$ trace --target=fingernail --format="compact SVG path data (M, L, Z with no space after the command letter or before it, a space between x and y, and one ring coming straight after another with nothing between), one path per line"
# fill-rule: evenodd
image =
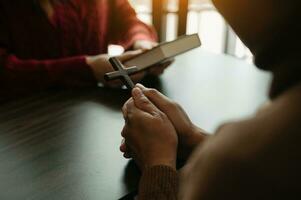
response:
M144 87L143 85L139 83L137 84L136 85L136 86L141 88L145 89L145 85Z
M141 90L141 89L136 87L136 88L133 89L133 96L138 97L142 96L143 94Z

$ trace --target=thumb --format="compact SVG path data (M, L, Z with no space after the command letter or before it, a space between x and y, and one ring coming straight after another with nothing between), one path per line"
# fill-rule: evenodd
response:
M122 62L124 62L144 52L144 51L140 49L138 50L132 51L128 51L123 54L119 56L116 57Z
M157 90L144 87L142 84L137 84L136 86L141 89L143 93L152 103L153 104L160 110L165 113L168 113L169 110L167 105L171 105L172 104L172 100L171 100L167 97L158 91Z
M140 88L136 87L132 90L132 94L134 101L134 102L137 108L139 108L141 110L150 114L155 114L153 113L159 112L159 109L145 96Z

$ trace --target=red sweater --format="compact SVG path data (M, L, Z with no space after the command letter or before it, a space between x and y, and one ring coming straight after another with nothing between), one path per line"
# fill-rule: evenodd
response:
M97 0L97 3L92 3L86 0L57 0L54 4L54 15L51 21L46 15L36 0L25 1L23 0L0 0L0 97L11 93L18 93L31 90L39 90L55 86L61 86L66 87L95 85L95 80L91 70L85 61L85 55L94 55L106 53L108 44L118 44L128 48L132 45L134 41L140 39L155 40L156 38L154 31L137 19L135 12L129 4L127 0Z

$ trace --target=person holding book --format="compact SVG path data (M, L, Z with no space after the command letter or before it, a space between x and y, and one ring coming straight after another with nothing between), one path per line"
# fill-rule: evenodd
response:
M110 83L106 83L103 79L104 74L112 70L111 66L108 61L107 48L109 44L115 44L123 46L128 51L119 57L122 62L141 53L143 49L149 49L155 46L157 38L155 31L150 27L141 22L137 17L135 12L127 0L31 0L27 1L17 0L0 0L0 94L2 97L13 93L22 93L30 91L42 90L52 87L78 87L91 86L95 85L99 82L115 86L116 82ZM168 63L150 72L156 75L161 74ZM134 80L138 81L145 75L145 71L133 76Z
M138 84L132 91L132 98L127 101L123 108L125 123L122 133L124 140L120 148L125 157L134 159L142 171L142 177L140 181L138 200L158 199L170 200L174 199L193 200L248 199L252 200L281 199L301 199L300 181L301 157L301 75L300 60L301 48L300 1L296 0L213 0L214 4L255 56L255 63L259 68L270 71L273 75L273 79L270 94L271 101L253 117L221 126L214 135L210 135L193 124L180 106L157 91ZM179 173L176 169L176 161L176 159L189 160Z

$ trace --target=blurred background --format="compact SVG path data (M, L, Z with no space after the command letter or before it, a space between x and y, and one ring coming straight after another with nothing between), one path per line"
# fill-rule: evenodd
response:
M186 34L198 33L200 35L203 45L203 49L210 52L217 53L224 53L247 61L252 63L252 55L250 52L242 43L215 8L210 0L129 0L132 5L135 9L140 19L145 23L153 25L158 32L161 41L170 41L181 35Z

